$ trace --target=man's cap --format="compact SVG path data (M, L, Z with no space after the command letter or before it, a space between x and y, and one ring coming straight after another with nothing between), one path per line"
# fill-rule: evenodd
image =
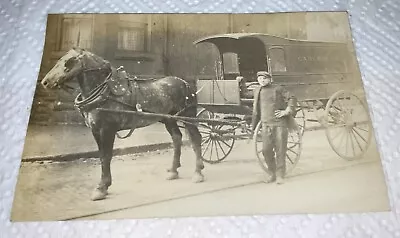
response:
M257 76L267 76L271 77L271 74L267 71L258 71L257 74Z

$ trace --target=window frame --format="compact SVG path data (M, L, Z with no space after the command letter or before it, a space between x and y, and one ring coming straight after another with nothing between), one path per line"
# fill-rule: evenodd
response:
M222 66L224 74L240 74L239 59L239 54L235 52L224 52L222 55ZM236 71L234 72L227 72L227 63L225 55L233 55L227 57L231 57L232 61L231 60L228 64L231 66L233 66L232 68L236 67ZM235 65L231 64L229 63L234 62L237 64Z
M277 74L283 73L287 73L288 71L288 64L286 52L284 47L280 46L272 46L268 48L268 53L270 60L271 66L270 64L271 73L279 73ZM273 67L274 58L272 56L272 51L274 51L275 50L281 50L283 53L283 58L285 70L281 70L277 71L274 70Z
M148 23L136 22L132 22L120 21L118 25L117 44L117 49L118 51L135 52L149 52L149 40ZM137 50L133 50L124 48L120 48L120 34L123 29L135 30L139 31L143 31L143 36L144 36L142 49Z
M74 19L72 20L81 19L90 20L90 48L84 48L88 50L92 50L94 46L93 44L94 42L94 32L95 20L93 15L87 14L64 14L66 15L61 15L58 19L58 26L56 48L55 52L66 52L67 50L63 48L64 35L63 34L64 27L63 24L65 19Z
M119 19L118 22L118 27L116 39L117 44L116 45L114 56L115 59L123 59L142 60L146 61L150 60L154 60L154 55L152 52L152 48L151 44L152 38L152 20L151 15L148 15L144 21L130 21ZM144 30L144 51L139 51L124 49L120 49L118 43L119 45L119 32L120 28L140 28ZM141 24L144 27L140 27Z

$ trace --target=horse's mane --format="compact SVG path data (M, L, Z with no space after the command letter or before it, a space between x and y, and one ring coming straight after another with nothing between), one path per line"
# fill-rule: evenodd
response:
M103 58L89 51L82 49L81 50L81 54L88 56L92 60L96 63L100 65L104 65L105 64L109 66L111 70L112 69L114 68L108 60L106 60Z

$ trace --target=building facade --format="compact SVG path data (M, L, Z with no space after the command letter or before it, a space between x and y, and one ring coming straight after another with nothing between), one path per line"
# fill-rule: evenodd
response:
M44 90L38 83L54 65L61 56L74 46L82 47L108 60L116 67L122 65L130 74L146 76L174 75L193 83L198 75L215 75L215 60L218 56L216 49L206 44L196 46L192 43L199 38L215 34L242 32L256 32L297 39L312 40L323 40L351 42L350 29L343 29L343 23L347 24L347 15L332 13L294 13L292 14L139 14L77 14L49 15L47 24L45 44L40 72L32 110L31 122L42 124L83 124L82 116L73 108L73 100L78 92L73 93L49 91Z

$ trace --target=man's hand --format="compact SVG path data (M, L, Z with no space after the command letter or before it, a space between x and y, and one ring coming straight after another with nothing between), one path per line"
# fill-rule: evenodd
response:
M275 116L276 118L280 118L286 116L288 116L290 114L289 110L285 109L287 110L275 110Z
M255 130L253 127L252 129L249 133L249 136L247 140L247 144L249 144L252 140L254 136Z
M240 82L245 78L242 76L237 76L236 79L239 83Z

